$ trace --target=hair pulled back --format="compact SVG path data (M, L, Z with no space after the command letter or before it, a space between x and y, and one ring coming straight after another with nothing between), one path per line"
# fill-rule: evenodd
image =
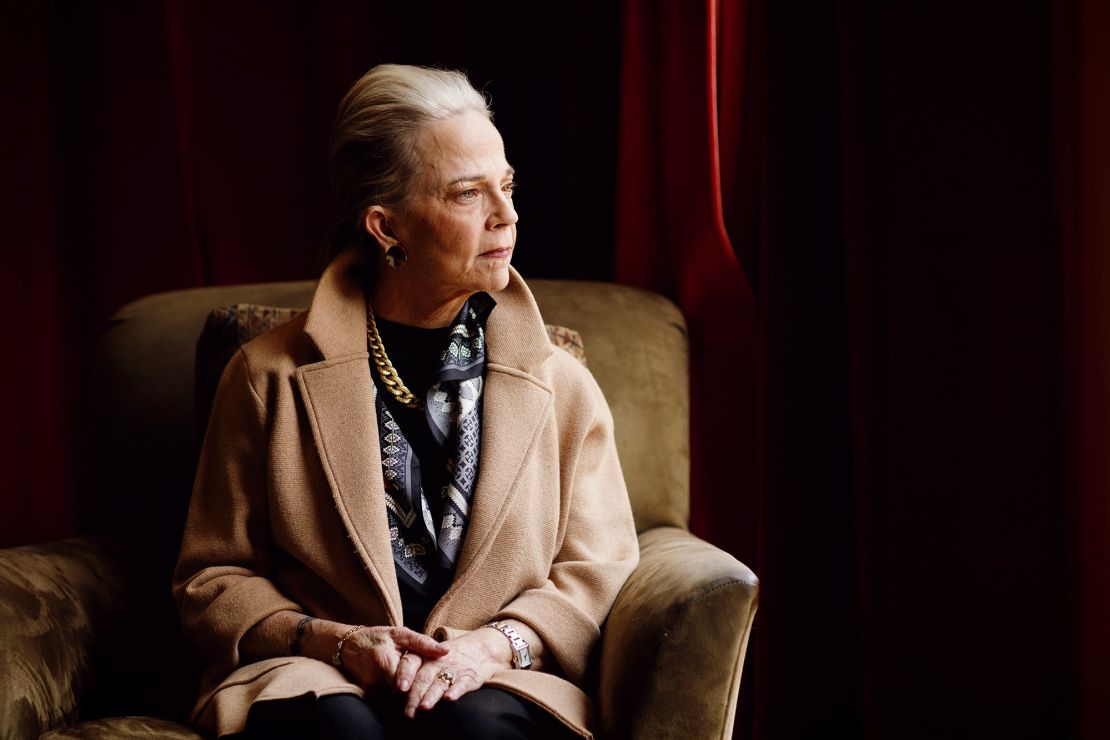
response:
M340 217L325 240L328 260L347 247L357 243L368 248L374 241L361 224L367 206L376 205L402 211L412 198L412 182L421 164L414 143L418 130L426 124L451 118L470 110L478 111L492 121L488 98L474 88L463 72L412 65L380 64L371 69L354 84L340 103L329 151L328 179Z

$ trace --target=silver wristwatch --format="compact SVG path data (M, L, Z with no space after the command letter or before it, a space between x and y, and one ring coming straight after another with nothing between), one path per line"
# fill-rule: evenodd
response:
M521 637L519 633L510 626L502 622L491 622L485 625L486 626L498 630L508 638L513 651L512 663L514 669L529 669L532 665L532 660L528 643Z

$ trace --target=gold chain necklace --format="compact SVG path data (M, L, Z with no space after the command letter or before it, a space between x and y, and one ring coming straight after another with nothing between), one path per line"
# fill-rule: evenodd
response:
M407 407L414 409L419 409L423 407L423 400L415 396L405 385L386 354L376 324L371 304L367 300L367 334L369 349L382 381L388 391L401 403Z

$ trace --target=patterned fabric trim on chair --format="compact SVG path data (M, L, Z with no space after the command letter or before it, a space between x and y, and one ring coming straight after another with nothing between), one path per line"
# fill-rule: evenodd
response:
M304 309L298 309L241 303L212 309L197 341L194 370L194 398L196 418L198 422L197 435L198 449L206 430L206 424L219 379L228 362L240 346L254 338L287 322Z

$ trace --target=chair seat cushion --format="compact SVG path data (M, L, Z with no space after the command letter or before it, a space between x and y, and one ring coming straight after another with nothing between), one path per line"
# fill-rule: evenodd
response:
M173 740L202 740L201 736L188 727L171 721L151 717L130 716L87 721L40 735L40 740L118 740L159 738Z

